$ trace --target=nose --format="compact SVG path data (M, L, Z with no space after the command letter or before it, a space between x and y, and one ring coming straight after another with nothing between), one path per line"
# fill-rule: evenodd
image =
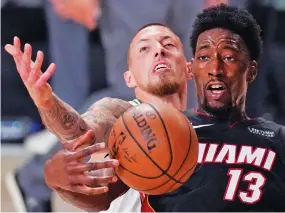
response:
M162 57L166 56L166 53L164 48L160 43L158 44L157 45L155 52L155 58L159 57L163 56Z
M211 66L209 70L208 71L208 75L211 77L218 77L216 78L222 77L224 73L221 65L221 60L218 58L214 58L216 59L212 59Z

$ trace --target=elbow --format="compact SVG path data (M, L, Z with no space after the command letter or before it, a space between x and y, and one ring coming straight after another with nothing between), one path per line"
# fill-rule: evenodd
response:
M48 187L54 190L56 190L56 187L54 187L50 180L52 172L52 167L50 165L50 160L47 160L47 161L44 166L44 175L45 181Z

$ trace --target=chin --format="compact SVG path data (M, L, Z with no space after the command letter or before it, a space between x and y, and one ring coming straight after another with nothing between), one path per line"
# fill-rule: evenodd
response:
M180 85L178 83L174 82L169 82L171 83L163 84L159 83L155 85L148 85L147 90L150 93L157 96L161 97L174 94L178 92L180 88Z
M230 104L226 104L217 102L213 103L214 102L209 103L207 101L204 105L204 109L208 112L212 114L223 114L227 112L231 109L231 105Z

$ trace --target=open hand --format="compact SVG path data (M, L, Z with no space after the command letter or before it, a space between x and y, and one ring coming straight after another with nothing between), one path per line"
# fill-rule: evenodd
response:
M5 47L5 50L12 56L16 65L17 70L20 76L30 95L37 107L45 107L48 102L52 99L53 94L51 86L48 83L48 81L51 77L55 71L56 67L54 63L50 64L46 71L42 73L41 69L44 58L44 55L42 51L37 51L37 56L35 62L31 61L32 49L31 44L25 44L24 49L24 53L20 50L21 45L19 37L14 37L13 45L8 43Z

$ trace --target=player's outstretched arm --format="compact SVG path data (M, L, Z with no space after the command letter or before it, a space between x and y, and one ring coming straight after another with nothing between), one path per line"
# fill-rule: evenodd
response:
M132 107L132 105L125 101L119 99L109 98L104 98L94 103L85 113L81 115L78 113L71 107L59 99L55 97L53 107L47 109L45 108L40 108L39 110L42 119L45 125L62 140L63 143L68 143L73 141L85 133L88 129L92 129L94 131L95 135L94 139L92 143L97 142L108 142L109 133L111 129L117 118L123 114L128 108ZM82 144L77 144L75 148L80 147Z
M14 37L13 45L8 43L5 47L5 50L11 55L12 55L18 72L29 94L40 113L43 122L49 130L56 134L60 139L64 143L68 142L79 135L83 134L88 128L86 124L77 112L73 108L66 104L55 95L48 81L55 71L56 66L52 63L44 73L41 70L44 57L44 53L38 50L35 62L31 61L32 52L32 48L30 44L24 44L24 52L21 51L21 43L19 37Z
M51 64L47 70L43 73L41 69L44 57L42 52L38 51L35 62L31 61L32 49L30 44L25 44L24 51L23 53L20 48L21 44L19 38L15 37L13 45L9 44L5 45L5 49L9 54L13 56L18 72L30 95L38 109L43 122L48 129L59 137L63 143L69 143L85 133L90 128L94 130L96 136L96 140L102 141L102 138L107 138L108 131L110 127L115 121L118 116L124 112L124 110L131 106L130 104L124 101L114 100L106 98L93 105L87 113L85 113L83 117L70 106L63 101L54 94L51 87L48 82L55 70L55 64Z

